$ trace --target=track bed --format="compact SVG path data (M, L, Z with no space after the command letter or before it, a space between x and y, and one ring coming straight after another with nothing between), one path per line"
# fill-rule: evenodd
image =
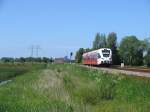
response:
M142 67L123 67L125 68L117 67L109 67L115 69L116 69L130 71L137 72L141 72L144 73L142 72L146 73L150 73L150 68Z
M98 67L88 66L82 65L80 66L85 67L91 69L95 69L104 71L110 73L117 73L121 74L130 75L144 77L149 77L150 79L150 68L138 67L128 67L122 68L117 66L107 67Z

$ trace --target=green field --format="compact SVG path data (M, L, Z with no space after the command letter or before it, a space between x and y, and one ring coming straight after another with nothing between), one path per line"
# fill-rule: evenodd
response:
M37 70L38 69L45 68L46 64L30 64L32 63L24 64L19 63L21 64L14 64L8 63L6 64L0 64L0 82L10 79L11 79L19 75L21 75L25 73L36 69Z
M15 71L14 74L16 73L18 75L14 75L13 80L12 76L7 79L11 79L13 81L6 84L0 86L0 112L149 112L150 108L150 80L148 79L136 77L131 77L119 74L110 74L95 70L90 70L86 68L82 68L76 65L64 64L66 65L58 65L53 64L48 66L42 65L4 65L0 65L0 73L2 74L6 72L7 76ZM0 75L0 79L4 79L4 75Z

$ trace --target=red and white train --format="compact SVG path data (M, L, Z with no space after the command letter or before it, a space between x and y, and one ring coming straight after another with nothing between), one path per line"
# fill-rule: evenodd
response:
M103 48L89 52L83 54L83 59L82 63L85 65L97 65L95 66L102 65L111 65L112 63L112 53L111 49L107 48Z

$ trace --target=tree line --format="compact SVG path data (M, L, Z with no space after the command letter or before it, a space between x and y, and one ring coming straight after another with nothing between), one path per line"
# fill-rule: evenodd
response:
M110 48L112 51L112 56L113 64L116 65L120 64L122 62L126 63L125 64L125 65L138 66L145 65L150 66L150 38L147 38L143 40L139 40L136 36L133 35L129 36L125 36L118 45L117 40L117 34L115 32L111 32L106 36L105 34L97 33L93 42L93 44L92 48L80 48L76 53L75 59L77 63L81 63L82 61L82 57L83 53L102 48Z
M21 63L30 62L37 62L42 63L42 62L47 63L51 63L55 60L51 57L52 58L45 57L41 57L43 58L39 57L35 58L36 57L25 57L27 58L23 57L17 58L6 57L2 57L0 60L0 62L5 63L12 63L16 62L17 64L17 62Z

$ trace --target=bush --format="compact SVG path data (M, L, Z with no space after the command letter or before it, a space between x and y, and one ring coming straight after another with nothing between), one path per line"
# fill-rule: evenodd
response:
M90 86L90 85L87 87L80 88L80 89L76 91L75 95L76 95L78 99L83 100L81 101L85 104L89 104L94 105L104 100L112 100L114 98L115 94L115 87L114 89L115 85L110 83L109 84L97 85Z
M147 66L150 67L150 56L145 56L145 57L144 61Z
M75 91L75 95L78 100L83 102L83 104L90 104L94 105L98 103L99 102L101 98L100 97L99 90L95 87L87 87L89 88L85 87L83 87Z

